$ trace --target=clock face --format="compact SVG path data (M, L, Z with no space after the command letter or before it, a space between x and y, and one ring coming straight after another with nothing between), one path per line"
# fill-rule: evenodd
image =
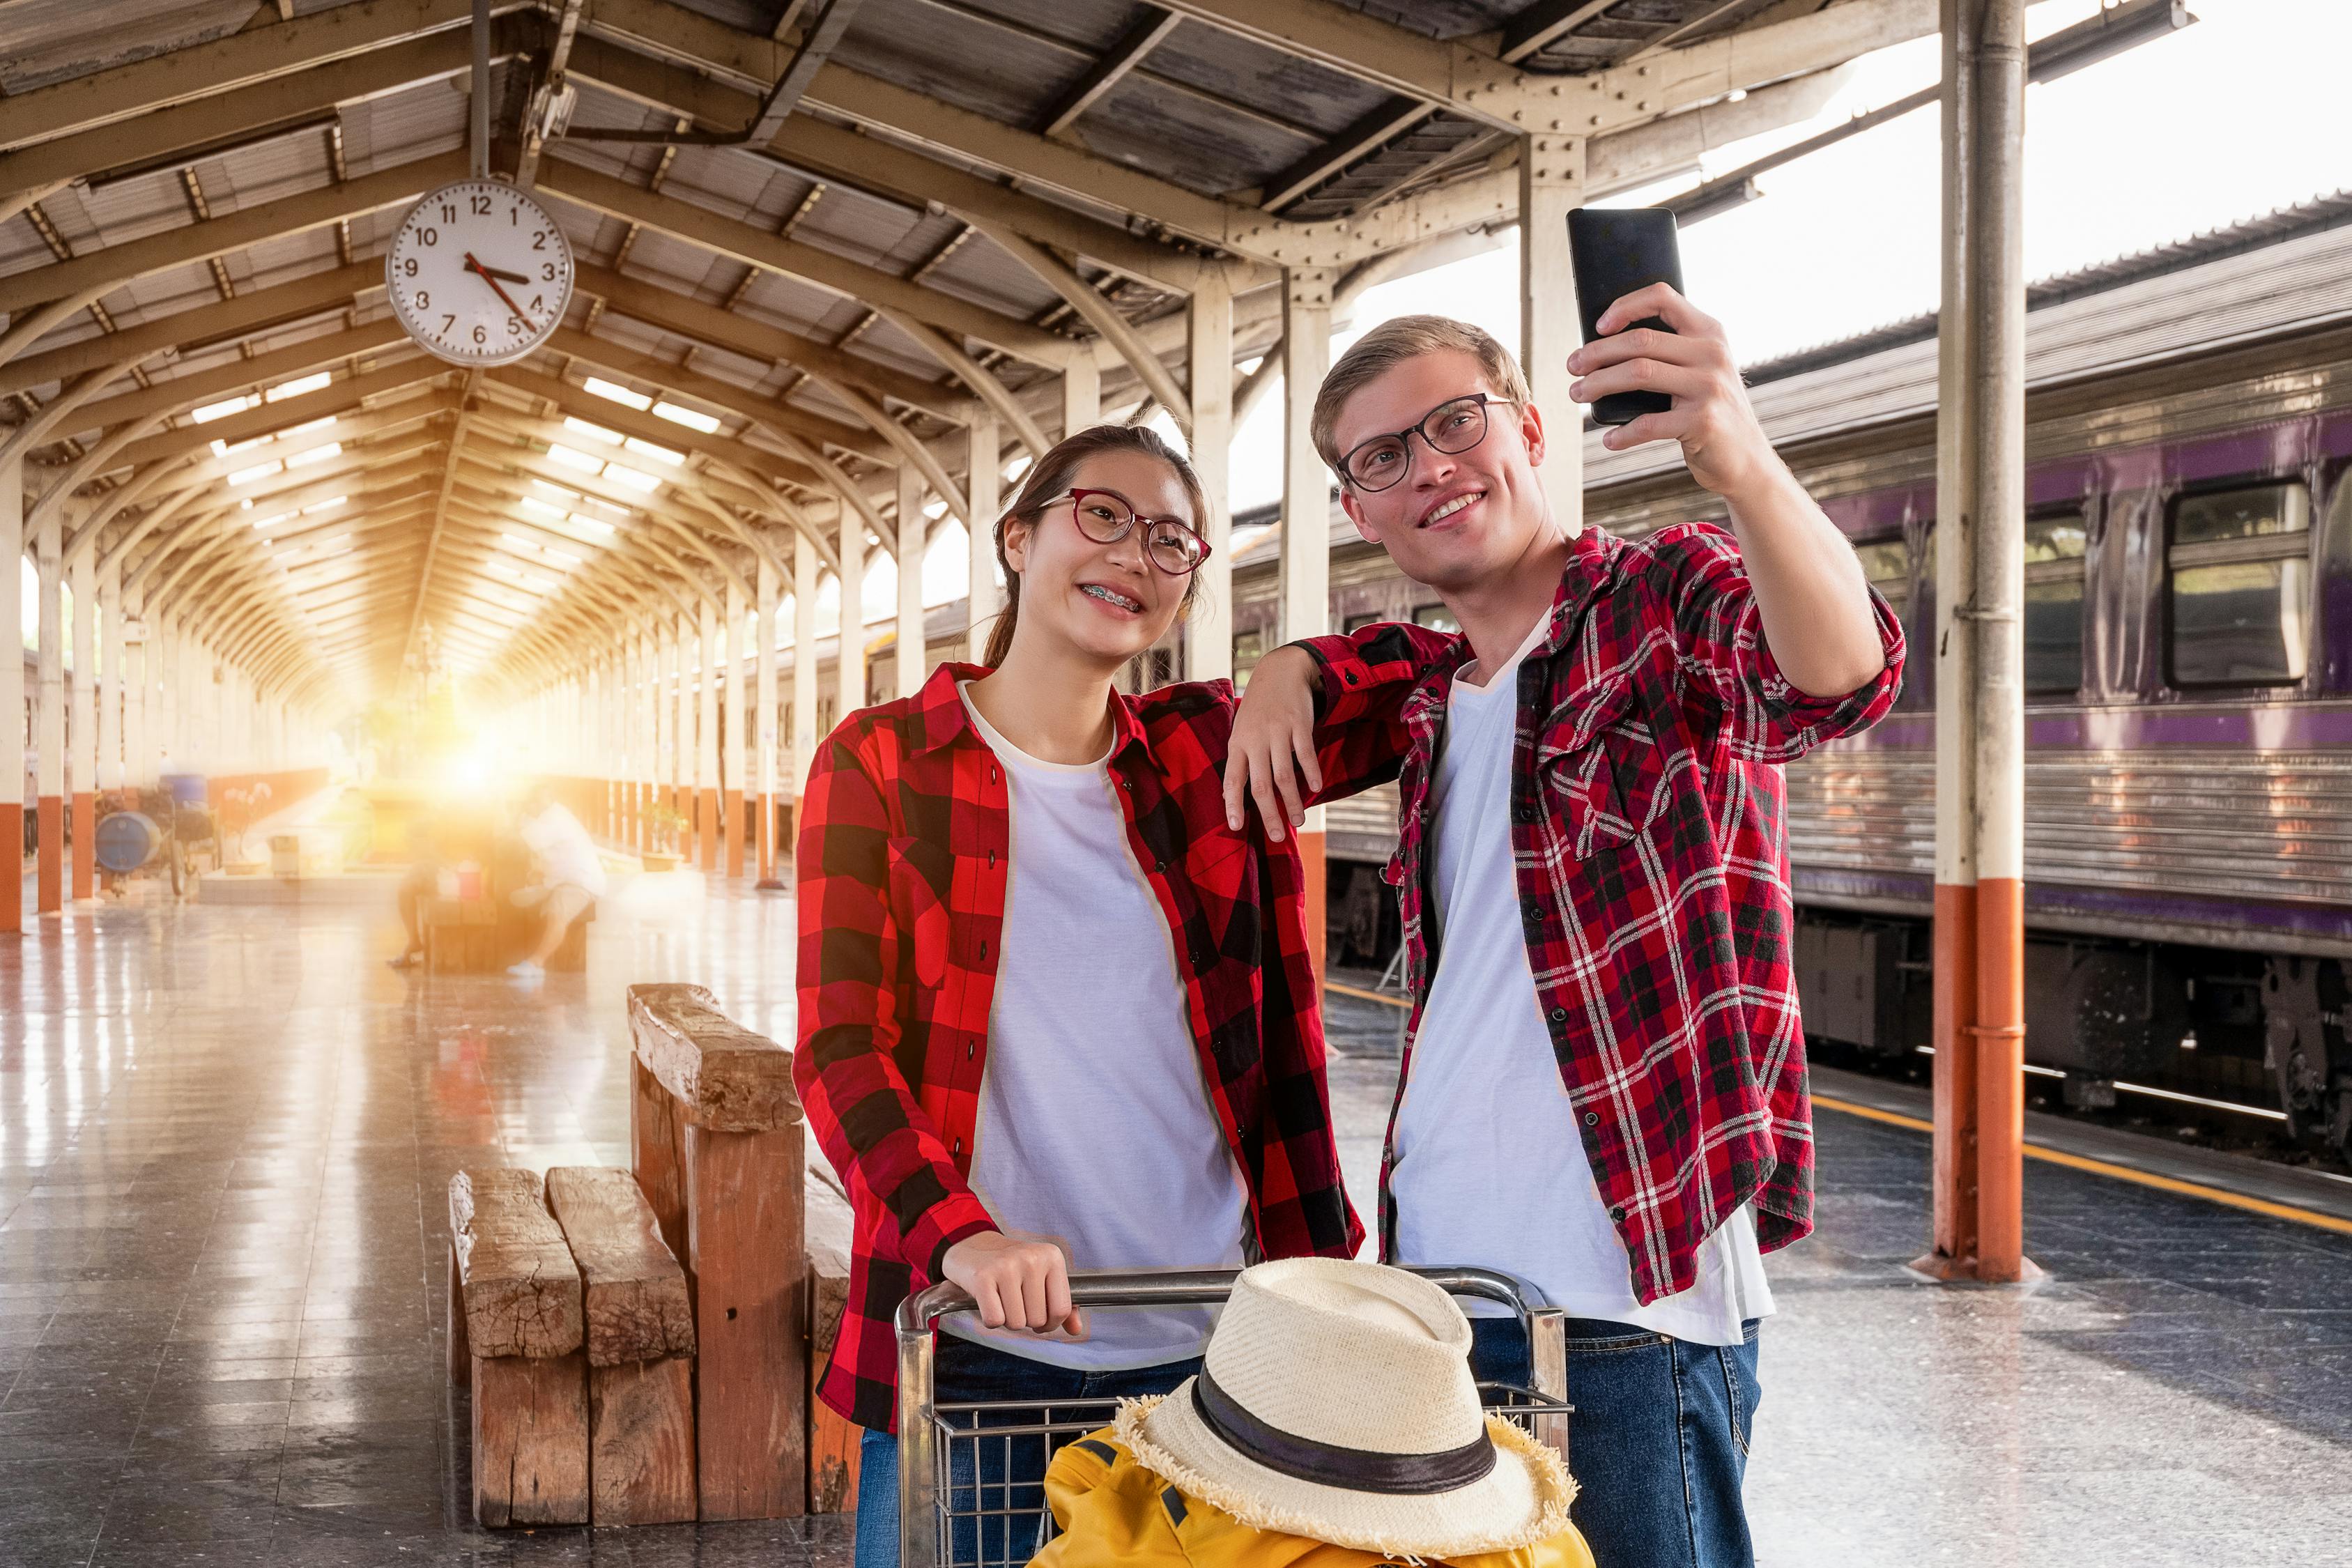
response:
M395 231L386 258L387 283L394 313L410 335L427 351L452 363L469 366L502 363L524 356L561 323L572 297L573 260L562 228L530 195L499 181L468 178L427 194L407 213Z

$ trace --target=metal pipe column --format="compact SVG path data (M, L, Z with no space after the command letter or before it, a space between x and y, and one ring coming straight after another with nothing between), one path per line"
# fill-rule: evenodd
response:
M46 914L62 910L64 886L64 813L66 724L64 710L61 533L58 515L53 508L36 528L38 711L37 805L37 912Z
M95 897L96 778L99 756L95 681L97 598L92 555L87 552L78 555L69 572L72 604L70 628L72 660L69 687L69 782L70 899L79 903Z
M22 931L22 850L24 840L23 800L26 762L22 716L26 710L21 650L23 644L21 579L23 551L22 458L20 453L0 458L0 935Z
M2022 1255L2022 691L2024 321L2021 190L2026 0L1942 0L1945 243L1940 321L1937 479L1937 835L1934 968L1934 1248L1916 1267L1939 1278L2014 1282L2037 1272Z

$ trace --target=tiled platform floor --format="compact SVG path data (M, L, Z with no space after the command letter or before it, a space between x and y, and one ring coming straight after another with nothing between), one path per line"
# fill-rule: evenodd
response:
M343 910L191 908L76 913L0 946L0 1564L685 1563L843 1564L846 1551L771 1525L488 1534L471 1529L449 1428L439 1338L446 1174L465 1162L625 1162L623 984L637 978L706 982L751 1026L790 1034L791 903L647 881L614 896L595 929L589 973L520 990L501 978L404 978L382 968L396 930ZM1923 1288L1898 1272L1924 1235L1924 1140L1905 1131L1824 1113L1821 1232L1770 1265L1782 1313L1766 1331L1763 1405L1748 1494L1766 1564L2313 1563L2345 1560L2342 1496L2352 1469L2352 1241L2038 1164L2030 1173L2030 1247L2053 1275L2034 1295ZM1366 1053L1334 1069L1350 1175L1365 1208L1393 1062Z

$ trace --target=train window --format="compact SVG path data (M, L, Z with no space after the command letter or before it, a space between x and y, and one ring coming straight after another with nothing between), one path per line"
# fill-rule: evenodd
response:
M1429 604L1414 607L1412 618L1415 625L1449 634L1458 634L1461 630L1458 621L1452 612L1443 604Z
M1906 542L1899 537L1858 544L1854 547L1871 585L1887 600L1899 622L1906 616L1910 596L1910 558Z
M2027 690L2038 692L2072 692L2080 689L2082 679L2083 609L2087 529L2081 512L2068 511L2027 520L2025 542L2024 677Z
M2168 558L2171 676L2175 686L2293 684L2304 679L2308 651L2310 497L2305 485L2294 481L2181 497L2175 504Z

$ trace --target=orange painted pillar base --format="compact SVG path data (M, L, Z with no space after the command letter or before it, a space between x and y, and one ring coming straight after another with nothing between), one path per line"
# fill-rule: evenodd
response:
M22 805L13 802L0 802L0 856L10 869L0 879L0 933L15 933L22 931L22 856L24 816Z
M1297 835L1305 880L1304 899L1309 961L1318 991L1325 979L1327 965L1327 877L1326 836L1322 831L1302 831Z
M64 879L63 849L64 802L61 796L43 795L37 799L37 911L43 914L56 912L62 909Z
M743 875L746 862L744 798L740 789L730 789L724 793L725 853L727 874L730 879L740 879Z
M775 881L775 797L772 795L761 795L752 801L753 822L752 826L757 879L761 886Z
M78 793L71 797L71 876L72 896L78 902L91 900L95 895L95 875L94 845L96 826L95 796L89 793Z
M706 787L698 791L697 815L698 862L705 873L715 873L719 868L719 836L720 802L719 790Z

